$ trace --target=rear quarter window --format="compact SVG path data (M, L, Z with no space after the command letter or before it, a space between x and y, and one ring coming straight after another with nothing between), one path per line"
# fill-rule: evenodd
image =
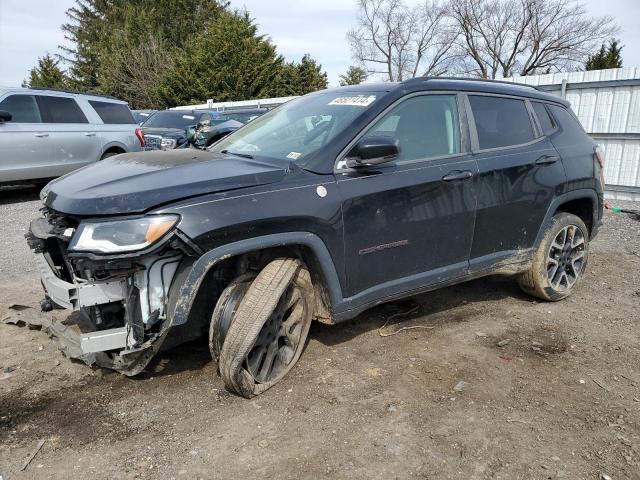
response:
M38 95L37 99L40 109L43 123L59 123L82 124L89 122L79 106L73 98Z
M585 131L577 118L568 110L562 107L554 105L549 106L552 115L557 123L558 123L564 132L570 135L577 135L583 138L586 134Z
M479 145L479 149L489 149L519 145L532 141L535 137L529 113L524 100L491 96L469 95L469 100L475 122Z
M541 128L544 134L547 135L551 134L556 128L555 121L551 117L548 112L544 104L539 102L531 102L537 118Z
M136 122L132 114L127 105L123 104L90 100L89 103L96 112L103 122L105 124L135 124Z

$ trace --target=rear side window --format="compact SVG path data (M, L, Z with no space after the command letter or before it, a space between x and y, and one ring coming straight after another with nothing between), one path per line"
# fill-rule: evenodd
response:
M136 123L134 118L127 105L115 103L90 100L89 103L94 109L105 124L132 124Z
M549 107L553 116L557 122L562 128L565 133L573 134L575 135L584 136L585 132L582 126L576 117L566 109L560 106L550 105Z
M529 114L524 100L499 97L470 95L469 99L476 127L480 149L489 149L524 144L534 139L534 133Z
M532 105L543 132L546 135L548 135L554 131L556 127L554 120L550 116L544 104L537 102L532 102Z
M43 123L88 123L87 119L75 100L71 98L48 96L37 96L38 103L40 107Z
M11 95L0 102L0 109L11 113L12 117L11 122L18 123L41 123L41 116L34 96L30 95Z

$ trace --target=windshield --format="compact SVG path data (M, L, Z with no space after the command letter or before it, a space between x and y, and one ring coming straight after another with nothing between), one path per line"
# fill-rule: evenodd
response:
M169 111L162 111L154 114L146 121L144 122L142 126L148 128L168 128L185 129L189 126L197 124L196 116L189 112Z
M295 99L268 113L255 119L244 127L212 146L209 150L219 153L238 154L249 157L265 157L290 161L300 160L321 148L329 142L376 100L376 94L350 95L346 93L326 92L326 93L314 94Z

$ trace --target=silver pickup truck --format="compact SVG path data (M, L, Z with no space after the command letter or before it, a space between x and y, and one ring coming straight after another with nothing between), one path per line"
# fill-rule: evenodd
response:
M24 181L37 181L57 177L88 164L117 154L142 150L144 137L126 102L109 97L56 90L0 87L0 184L18 183Z

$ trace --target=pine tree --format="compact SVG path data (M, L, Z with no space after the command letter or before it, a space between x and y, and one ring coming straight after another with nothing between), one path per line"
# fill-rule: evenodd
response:
M194 37L177 58L161 89L164 100L170 105L194 103L200 103L207 99L218 101L230 101L273 96L283 64L283 58L277 54L275 46L267 38L257 34L257 27L247 13L224 12L207 30Z
M328 84L327 74L322 71L322 66L312 59L309 54L305 54L297 66L298 80L298 95L304 95L304 94L327 88Z
M38 65L34 67L30 70L28 78L23 81L22 86L36 88L36 87L55 88L68 88L68 79L64 72L59 68L59 61L49 54L48 53L38 59Z
M620 41L615 39L611 39L608 45L602 44L599 51L589 57L585 64L585 70L595 70L615 68L622 68L622 62L621 53L623 46L620 45Z
M360 67L354 66L350 66L345 74L340 75L340 86L356 85L360 84L366 80L368 76L368 74L366 70Z

